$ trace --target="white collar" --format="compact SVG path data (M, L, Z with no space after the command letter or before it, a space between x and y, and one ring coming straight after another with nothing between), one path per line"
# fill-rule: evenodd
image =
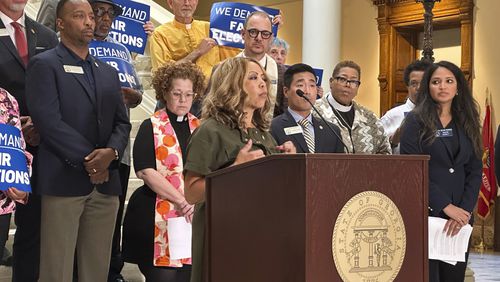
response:
M262 59L258 61L262 68L263 67L266 71L268 59L268 55L266 54L265 53ZM241 57L247 58L247 56L245 54L244 49L240 54Z
M289 107L288 106L288 110L291 115L294 119L296 123L304 119L307 119L312 125L312 115L310 114L306 117L305 118L300 115L294 111Z
M327 95L327 99L330 104L331 105L337 110L341 112L347 112L351 111L353 104L351 101L351 105L347 106L345 106L337 102L333 97L332 93L330 92L329 92L325 95Z
M412 109L415 108L416 105L409 99L411 98L407 98L406 103L405 103L408 107Z
M11 23L14 22L12 19L2 12L0 10L0 18L4 24L5 27L7 28L11 27ZM23 11L23 15L16 21L15 22L19 23L24 29L25 27L25 14Z

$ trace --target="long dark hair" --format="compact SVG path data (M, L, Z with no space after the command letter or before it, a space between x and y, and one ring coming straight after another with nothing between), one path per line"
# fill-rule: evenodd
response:
M476 156L481 158L482 150L482 145L480 127L479 105L472 95L467 82L463 73L459 67L452 63L447 61L441 61L431 65L425 72L418 92L416 105L414 112L417 118L423 126L422 130L420 133L420 139L423 143L430 144L435 140L437 128L436 124L439 120L439 113L440 109L439 104L432 99L429 88L432 76L439 66L445 68L452 72L456 79L457 83L457 95L452 99L451 112L452 118L456 125L465 132L466 136L470 139L473 145Z

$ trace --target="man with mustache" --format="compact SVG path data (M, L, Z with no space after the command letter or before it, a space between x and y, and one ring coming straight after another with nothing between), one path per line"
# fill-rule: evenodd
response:
M106 281L108 274L112 239L121 190L118 168L120 159L126 146L131 128L123 101L117 72L114 68L90 55L88 46L94 35L95 22L93 10L87 0L60 0L56 12L56 23L62 40L57 47L33 58L27 72L26 92L28 107L41 137L38 160L43 166L38 167L38 187L41 195L41 243L40 282L61 282L72 281L75 250L77 262L79 282Z
M36 160L37 156L37 148L39 141L39 136L31 121L30 114L27 108L25 94L26 70L29 59L35 55L55 47L58 42L56 34L28 17L24 11L27 0L0 0L0 86L12 94L18 101L22 125L23 134L27 144L26 150L30 152ZM33 167L34 172L31 177L32 192L26 205L18 205L15 215L16 231L13 248L13 273L12 281L30 282L38 280L38 274L40 239L40 200L37 187L36 162Z

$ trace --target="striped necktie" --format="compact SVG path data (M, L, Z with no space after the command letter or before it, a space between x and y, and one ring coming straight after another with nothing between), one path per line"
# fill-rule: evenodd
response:
M308 147L309 153L314 153L315 151L315 143L309 128L310 123L308 119L303 119L298 122L301 127L302 127L303 131L303 135Z

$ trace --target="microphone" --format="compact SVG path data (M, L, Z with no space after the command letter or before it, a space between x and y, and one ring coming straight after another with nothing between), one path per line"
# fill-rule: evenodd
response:
M310 100L306 97L304 92L300 89L296 89L296 94L304 99L311 105L314 110L327 126L333 133L343 145L346 153L349 153L349 150L345 143L343 141L342 137L338 135L338 134L331 126L329 122L327 122L325 118L321 114Z

